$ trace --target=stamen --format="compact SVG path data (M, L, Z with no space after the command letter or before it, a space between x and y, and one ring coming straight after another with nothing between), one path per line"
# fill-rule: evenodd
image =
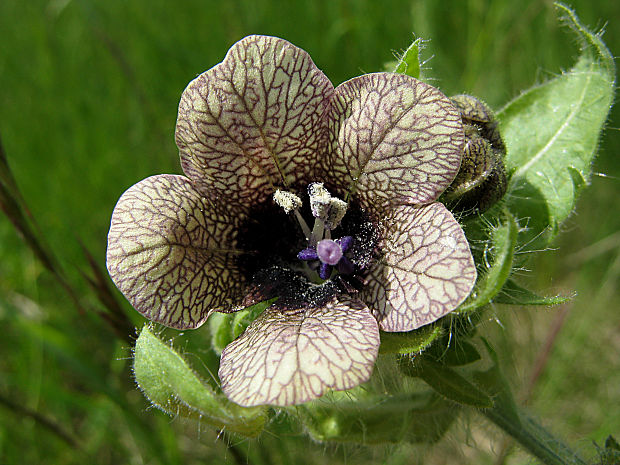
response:
M287 214L294 210L299 209L302 205L302 200L298 196L291 192L281 190L277 189L273 195L273 198L276 204L283 208Z
M305 221L299 212L299 209L302 205L302 200L294 193L278 189L273 195L274 202L284 210L286 214L289 214L292 210L298 222L306 239L310 240L312 236L310 229Z
M308 187L308 194L309 194L311 210L314 217L324 220L327 218L329 205L331 197L330 193L324 188L323 183L311 183Z
M310 239L309 240L309 245L312 247L316 246L317 243L323 239L324 231L324 221L320 218L316 218L315 221Z
M310 240L312 236L310 229L305 221L301 215L298 209L297 208L294 212L294 213L303 232L304 236L307 240Z
M337 198L333 197L330 199L327 217L325 221L325 227L330 230L335 229L340 223L346 213L347 209L347 203Z
M323 227L329 230L333 230L339 225L347 210L347 203L333 196L324 188L323 183L311 183L308 188L308 192L310 199L312 215L316 218L322 220ZM321 235L318 240L322 239Z

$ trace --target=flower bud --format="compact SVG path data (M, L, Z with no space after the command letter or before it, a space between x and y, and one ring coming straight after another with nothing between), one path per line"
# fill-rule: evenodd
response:
M465 143L463 156L460 169L452 183L444 193L441 200L445 201L451 210L468 215L485 211L502 198L506 192L507 182L503 160L506 150L498 128L498 124L492 111L483 101L468 95L458 95L450 98L460 112L465 131Z

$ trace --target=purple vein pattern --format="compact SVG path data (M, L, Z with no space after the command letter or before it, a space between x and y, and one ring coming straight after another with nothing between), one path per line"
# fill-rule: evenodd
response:
M330 389L342 390L354 387L369 378L378 351L379 335L377 323L366 306L359 301L344 296L334 299L324 306L306 311L302 309L290 309L285 312L267 310L253 322L239 338L227 346L223 354L219 373L222 380L222 388L228 397L242 405L249 406L261 403L280 405L289 405L317 398Z
M310 177L325 143L324 114L334 89L327 77L316 67L307 53L281 39L250 36L234 45L221 64L205 72L189 84L181 99L176 134L183 169L205 195L223 196L243 209L272 195L275 186L288 186Z
M231 258L242 252L236 249L236 233L235 216L226 211L223 205L209 202L198 193L186 177L172 175L161 175L148 178L133 186L123 194L114 211L109 235L115 239L109 243L107 254L108 269L116 284L136 309L149 319L179 329L200 326L206 319L210 311L227 309L241 295L242 279Z
M331 147L327 159L339 182L344 183L343 187L369 206L377 207L385 202L423 204L435 200L456 175L460 166L461 152L454 149L463 144L460 115L436 88L419 82L413 87L406 75L378 73L358 77L346 82L337 88L330 120L330 134Z
M393 210L388 221L396 227L388 228L382 249L386 255L375 262L362 296L372 309L383 331L410 331L435 321L457 307L471 290L476 278L476 271L469 247L462 230L449 211L440 203L434 203L420 208L404 205Z
M192 80L181 96L175 136L185 176L157 175L137 183L122 195L115 208L108 237L107 266L113 281L134 307L148 319L178 329L199 328L213 311L230 312L242 309L244 302L264 300L261 289L276 289L279 298L222 352L219 373L223 392L238 405L294 405L318 398L327 391L348 389L369 380L380 345L379 331L410 331L433 322L457 308L469 294L476 280L476 271L467 241L456 219L436 200L458 173L465 138L459 113L447 97L435 88L405 75L378 73L357 77L334 88L307 53L282 39L253 35L234 44L222 62ZM277 188L307 200L308 184L323 182L333 195L348 202L349 209L364 218L359 230L372 232L355 237L351 250L350 283L332 278L320 282L301 272L301 262L279 263L277 267L249 273L242 263L260 263L275 254L296 257L299 250L260 250L247 244L260 220L256 213L276 208L276 219L259 230L269 238L283 237L282 221L289 221L271 199ZM335 238L351 235L342 225L334 230ZM305 240L299 231L299 239L278 242L290 244Z

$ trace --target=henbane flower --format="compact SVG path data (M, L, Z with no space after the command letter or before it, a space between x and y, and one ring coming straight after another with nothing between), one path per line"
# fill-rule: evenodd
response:
M112 279L134 307L148 319L178 329L197 328L214 312L233 312L260 301L278 297L245 331L222 352L219 374L223 392L238 405L293 405L317 398L329 390L345 390L369 380L378 351L380 331L410 331L435 321L455 309L469 294L477 276L465 234L449 211L436 200L459 171L464 139L460 114L447 97L430 85L404 75L388 73L362 75L335 88L304 51L279 38L252 35L235 44L222 62L193 80L184 91L179 107L176 134L184 176L160 175L147 178L125 191L115 208L108 238L107 266Z

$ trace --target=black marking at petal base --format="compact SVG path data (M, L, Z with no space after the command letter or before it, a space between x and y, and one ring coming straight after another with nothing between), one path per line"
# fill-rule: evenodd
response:
M297 253L307 245L300 228L293 214L288 215L270 199L264 203L254 206L244 223L239 226L238 242L243 245L244 249L252 252L238 257L237 266L250 283L254 276L260 271L275 266L288 268L292 264L298 262Z
M241 305L246 306L277 297L274 307L284 310L309 306L321 306L327 303L334 295L355 293L359 291L370 266L374 259L378 254L377 248L380 240L379 226L367 213L354 202L349 205L347 213L339 226L332 232L337 236L352 236L351 244L345 253L347 260L352 264L353 270L351 274L345 276L337 275L337 279L329 279L320 284L311 282L304 272L304 266L315 265L319 262L304 263L297 256L298 251L307 248L307 243L294 217L286 214L274 204L270 202L255 207L245 222L241 225L238 239L245 249L253 252L237 257L237 265L250 284L248 294ZM301 212L305 218L312 218L308 203L306 200Z

